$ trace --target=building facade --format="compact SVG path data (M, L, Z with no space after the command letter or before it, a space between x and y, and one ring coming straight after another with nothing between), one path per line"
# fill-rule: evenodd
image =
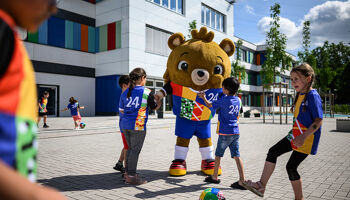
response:
M162 76L166 69L167 58L170 52L166 42L172 33L179 32L188 35L189 24L195 20L198 28L205 26L215 33L214 41L218 42L225 38L229 38L235 42L240 38L234 37L234 1L186 0L60 0L58 13L44 22L36 33L28 33L24 41L35 68L39 95L45 90L50 92L49 107L50 114L56 116L68 116L70 113L59 113L59 110L66 107L71 96L77 98L80 104L86 106L82 114L86 116L103 115L113 115L117 114L121 89L118 85L119 75L128 74L133 68L142 67L146 70L148 80L146 84L150 89L157 91L163 86ZM241 56L241 63L245 66L247 74L245 79L241 81L241 96L245 109L259 108L262 101L262 93L261 78L259 72L264 61L265 46L253 44L243 40L243 44L240 50ZM287 72L282 77L276 77L277 81L289 82L289 73ZM164 102L163 110L171 110L170 103L167 98ZM236 53L231 59L233 63L237 58ZM266 102L271 101L267 95Z

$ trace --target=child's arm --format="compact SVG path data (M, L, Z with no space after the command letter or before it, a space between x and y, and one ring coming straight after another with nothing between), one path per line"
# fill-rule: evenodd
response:
M294 141L294 145L298 147L299 147L303 146L305 139L309 136L314 133L321 127L322 123L322 119L320 118L316 118L309 128L302 134L296 137L295 137Z
M35 184L30 182L24 177L16 172L1 161L0 162L0 199L10 199L25 200L29 199L38 200L48 200L46 199L55 200L65 200L67 199L56 191L52 189Z
M60 111L63 112L69 109L67 108L64 109Z
M207 107L210 108L212 107L212 104L209 102L208 101L206 98L205 93L203 92L199 92L198 95L201 99L202 98Z
M80 106L79 109L84 109L84 106Z

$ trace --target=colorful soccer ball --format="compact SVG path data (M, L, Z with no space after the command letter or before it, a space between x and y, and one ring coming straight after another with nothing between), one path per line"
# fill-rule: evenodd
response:
M219 189L213 188L207 188L209 189L205 189L200 196L199 200L225 200L225 198L223 194Z
M85 128L86 124L82 122L80 124L80 128L83 129Z

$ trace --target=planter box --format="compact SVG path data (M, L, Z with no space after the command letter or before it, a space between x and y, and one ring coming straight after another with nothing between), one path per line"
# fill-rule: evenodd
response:
M336 129L337 131L346 132L350 132L350 119L336 119Z

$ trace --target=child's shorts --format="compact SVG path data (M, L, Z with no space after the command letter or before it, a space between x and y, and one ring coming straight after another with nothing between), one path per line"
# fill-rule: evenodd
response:
M72 116L74 121L81 121L81 116L79 115L76 115Z
M125 151L126 150L128 149L128 145L126 140L125 137L124 133L122 131L121 133L122 139Z
M219 157L223 157L225 151L228 146L230 149L232 159L234 157L240 157L239 146L239 139L240 135L238 134L234 134L236 135L219 135L218 141L216 149L215 155Z

